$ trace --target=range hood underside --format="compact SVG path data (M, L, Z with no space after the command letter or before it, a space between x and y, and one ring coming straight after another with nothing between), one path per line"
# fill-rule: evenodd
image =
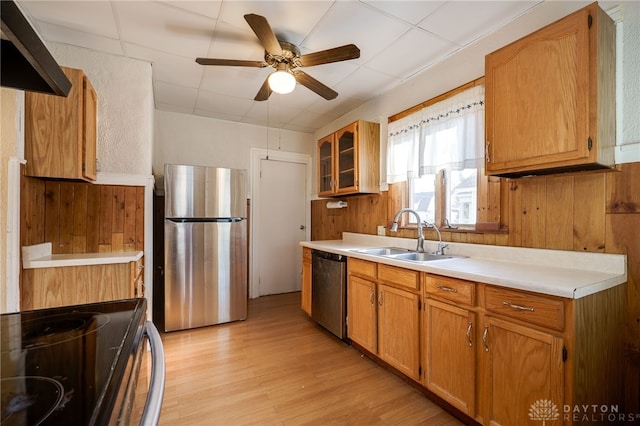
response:
M37 34L14 2L4 0L0 2L1 9L0 13L2 34L1 46L0 85L19 89L54 94L66 97L72 85Z

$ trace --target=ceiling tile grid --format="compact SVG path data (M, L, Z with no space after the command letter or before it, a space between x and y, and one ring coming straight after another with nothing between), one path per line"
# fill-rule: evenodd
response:
M19 5L45 41L68 44L110 54L145 60L152 64L155 105L157 109L311 133L374 97L387 91L481 37L491 33L533 7L539 1L382 1L374 0L306 1L302 0L264 1L221 0L217 1L33 1L17 0ZM255 101L254 97L273 68L222 66L201 66L194 61L198 57L264 61L264 49L243 16L248 13L258 14L266 18L278 39L298 45L302 55L352 43L360 48L360 58L304 68L304 72L338 92L338 98L328 101L300 84L288 95L272 94L266 102Z

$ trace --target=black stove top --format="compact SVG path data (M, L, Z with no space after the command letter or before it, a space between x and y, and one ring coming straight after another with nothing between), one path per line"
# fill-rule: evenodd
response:
M146 310L146 299L126 300L39 310L0 315L0 349L1 355L0 398L0 422L3 426L50 425L99 425L107 423L118 401L120 390L130 367L131 361L142 339Z

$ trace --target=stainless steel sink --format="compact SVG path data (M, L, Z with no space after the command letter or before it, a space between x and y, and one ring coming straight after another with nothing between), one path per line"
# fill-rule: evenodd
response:
M428 262L463 257L465 256L449 255L440 255L424 252L418 252L408 249L392 247L377 247L375 248L352 249L353 252L395 259L413 262Z
M381 247L377 248L355 249L351 250L351 251L359 253L372 255L383 256L389 256L403 254L410 254L413 252L408 249L389 247Z
M389 257L400 260L404 260L418 262L426 262L440 260L449 259L461 256L445 255L438 255L430 253L420 252L409 252L411 253L406 253L388 256Z

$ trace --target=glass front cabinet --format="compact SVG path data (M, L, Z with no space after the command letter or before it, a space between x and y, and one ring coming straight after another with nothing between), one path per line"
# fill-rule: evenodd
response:
M318 141L318 196L335 196L362 193L379 193L379 124L359 120L350 124Z

